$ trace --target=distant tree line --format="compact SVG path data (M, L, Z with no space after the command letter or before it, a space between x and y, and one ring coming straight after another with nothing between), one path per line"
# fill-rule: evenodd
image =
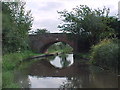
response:
M29 31L29 34L36 35L47 33L49 33L51 32L44 28L42 29L37 29L33 31L34 30Z
M54 44L49 47L47 51L50 52L56 52L69 53L73 51L73 48L71 46L64 42L58 42Z

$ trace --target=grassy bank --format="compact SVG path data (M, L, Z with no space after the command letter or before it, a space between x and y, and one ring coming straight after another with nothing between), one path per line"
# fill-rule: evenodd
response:
M2 68L2 79L3 83L2 84L2 88L21 88L16 82L15 84L14 77L14 71L20 69L24 69L25 68L30 64L32 63L30 62L28 62L26 66L26 62L25 64L20 64L20 62L21 62L27 58L31 57L32 56L41 55L43 54L38 54L34 53L31 51L22 51L24 52L10 53L3 55ZM58 52L62 53L66 53L70 51L71 50L64 48L66 49L58 49L57 51L55 50L51 50L47 53L58 53L56 52L60 53Z
M36 54L30 51L23 51L25 52L13 53L6 54L3 56L2 69L2 80L3 78L2 82L3 80L2 84L2 88L20 88L20 86L15 83L14 80L14 70L19 67L19 63L23 61L24 59L29 57L32 56L36 55L40 55L41 54Z
M46 53L68 53L73 52L71 50L64 48L66 49L62 49L54 50L55 49L51 50L50 50Z

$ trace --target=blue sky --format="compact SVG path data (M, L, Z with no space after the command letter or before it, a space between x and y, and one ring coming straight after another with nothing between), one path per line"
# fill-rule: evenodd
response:
M86 5L93 9L97 9L98 8L102 9L104 6L108 8L110 8L110 15L114 16L118 14L118 1L120 1L120 0L25 0L26 2L26 10L30 10L32 11L32 15L34 19L33 23L32 30L35 30L39 28L45 28L51 32L53 33L58 32L60 32L58 27L57 29L57 26L61 23L63 22L59 19L60 17L60 15L56 12L59 11L63 11L65 9L69 11L71 11L73 7L74 8L79 5Z

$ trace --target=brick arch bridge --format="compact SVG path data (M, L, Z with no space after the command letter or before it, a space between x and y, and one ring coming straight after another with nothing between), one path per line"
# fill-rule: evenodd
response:
M68 38L67 34L61 33L44 33L46 34L33 35L29 35L30 42L30 46L33 51L37 53L43 53L53 44L59 42L64 42L71 46L73 48L73 52L76 53L84 50L85 48L83 43L82 42L78 42L81 44L78 46L77 38L76 40L71 40L73 39Z

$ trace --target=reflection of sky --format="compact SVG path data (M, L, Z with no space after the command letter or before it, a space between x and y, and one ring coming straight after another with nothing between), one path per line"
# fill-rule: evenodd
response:
M50 63L56 67L57 67L61 68L62 66L60 62L60 60L61 60L59 56L56 56L55 59L50 61Z
M71 62L70 65L73 64L74 60L73 59L73 54L66 54L68 55L67 60Z
M66 82L67 81L65 77L42 77L38 78L34 76L28 76L28 78L29 78L31 82L30 81L31 85L31 88L58 88L64 83L62 82Z
M53 66L61 68L63 67L61 64L61 59L63 59L58 56L56 56L54 60L50 60L50 62ZM71 61L70 62L69 66L73 64L73 54L67 54L67 61Z

